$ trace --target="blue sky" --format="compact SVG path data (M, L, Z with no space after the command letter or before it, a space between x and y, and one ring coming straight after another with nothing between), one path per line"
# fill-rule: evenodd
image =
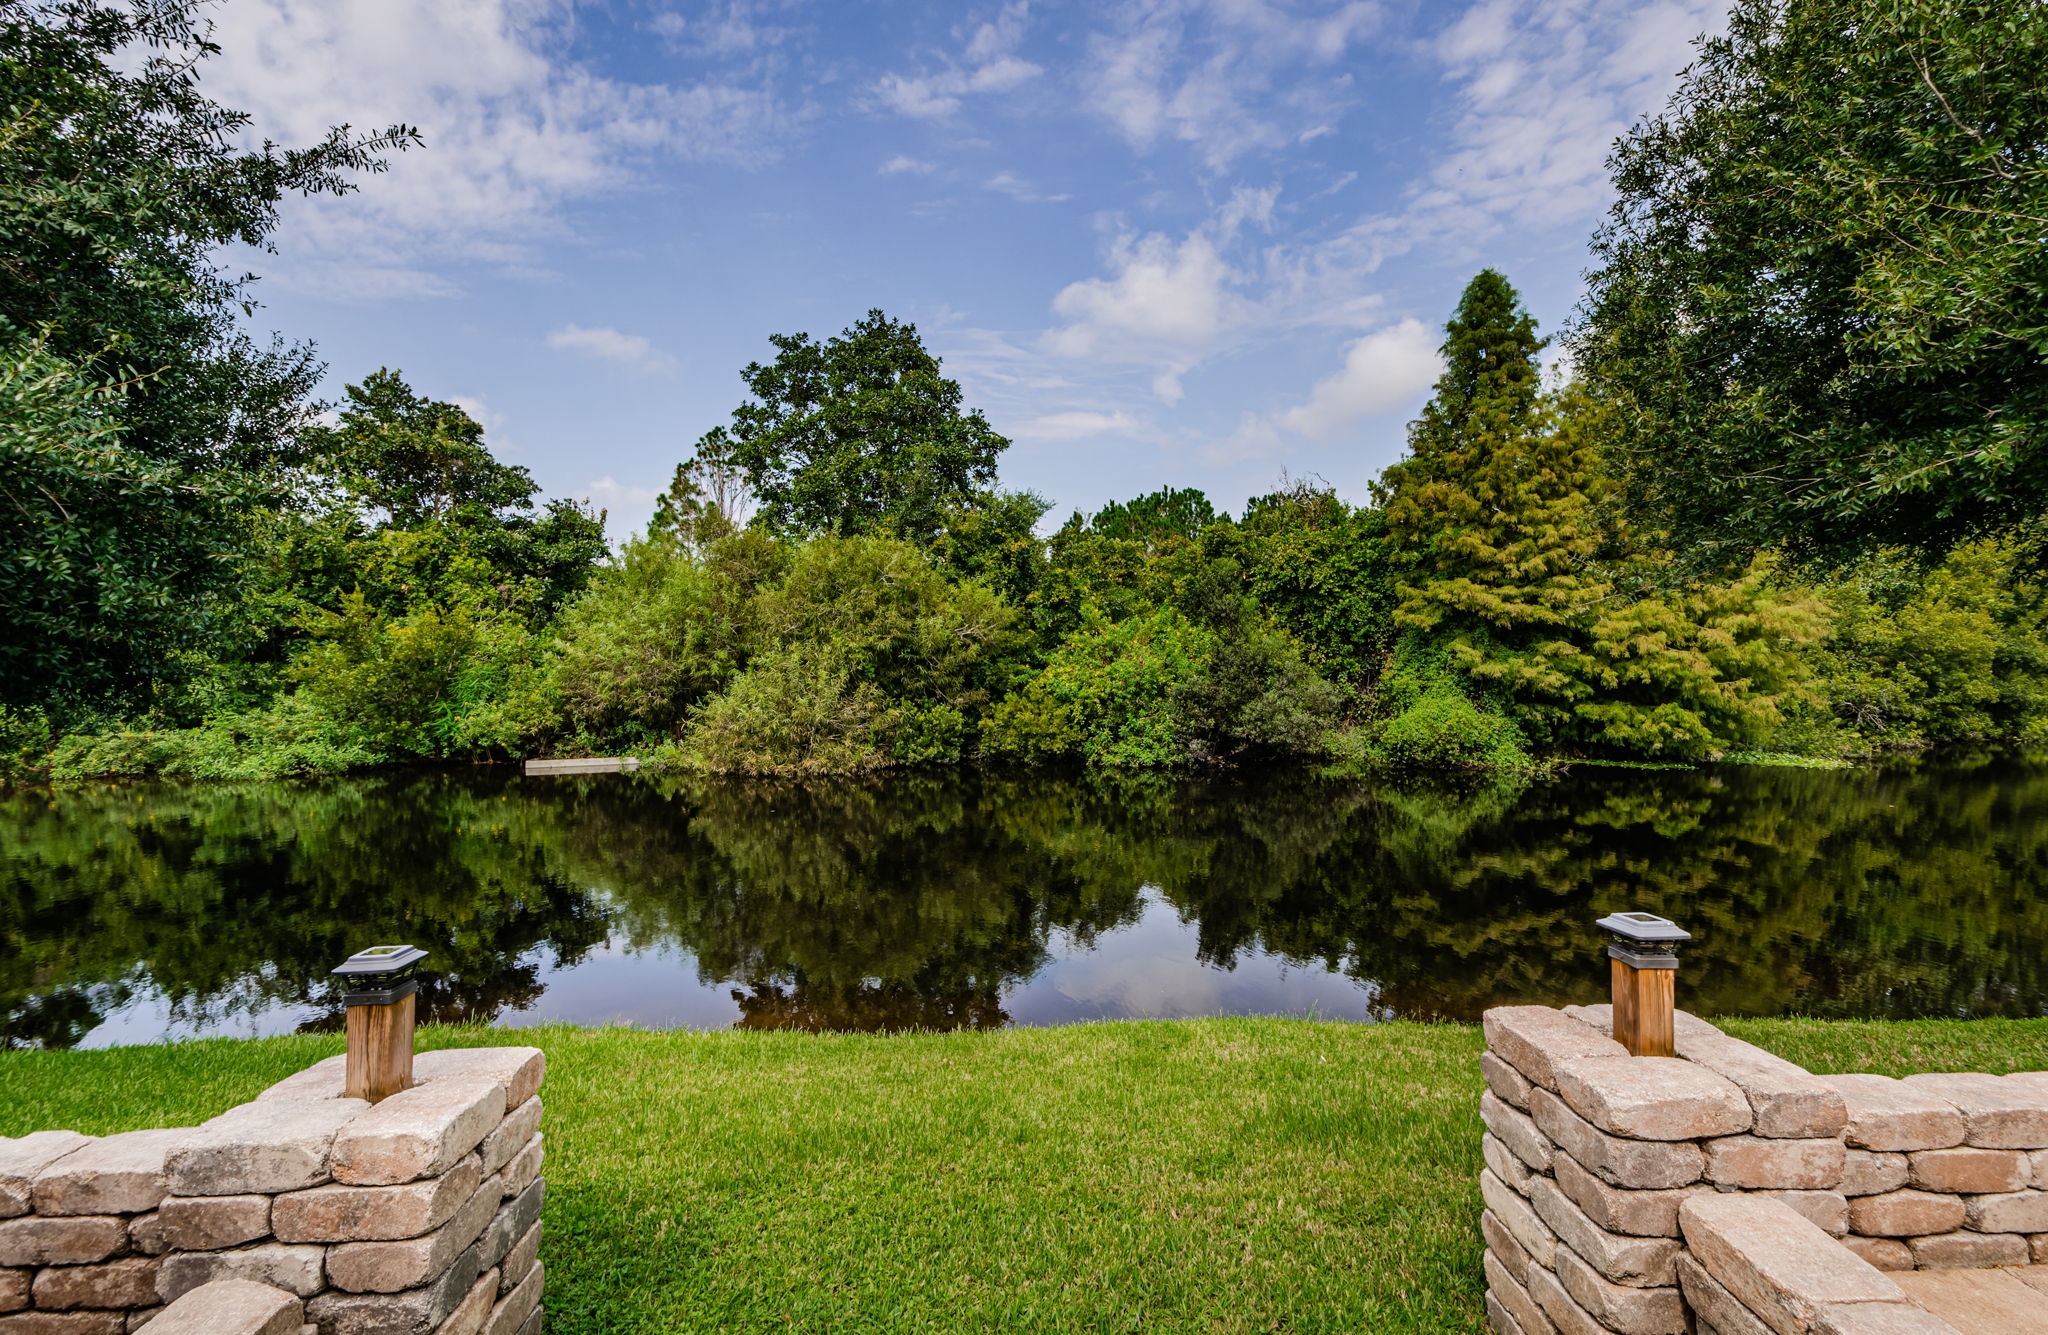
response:
M274 255L235 256L260 274L261 322L318 344L331 367L330 393L384 364L403 370L418 391L469 406L503 457L531 468L548 494L585 497L609 509L614 538L643 523L676 462L741 400L738 372L779 331L831 335L874 306L913 322L1012 446L1002 479L1048 496L1058 516L1167 485L1200 487L1232 509L1286 472L1320 475L1354 498L1400 451L1405 426L1433 380L1440 326L1469 274L1491 264L1515 280L1547 330L1568 317L1608 193L1602 160L1614 137L1669 96L1697 33L1723 22L1718 0L1145 0L987 4L482 0L225 0L213 13L224 54L205 75L215 97L256 114L258 132L289 144L336 124L415 123L427 141L350 197L292 203Z

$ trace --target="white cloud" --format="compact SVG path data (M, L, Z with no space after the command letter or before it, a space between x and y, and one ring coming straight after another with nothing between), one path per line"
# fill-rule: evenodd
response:
M582 498L606 511L606 533L615 541L644 527L653 514L660 491L654 488L620 481L608 474L585 483Z
M1020 202L1029 203L1054 203L1067 201L1073 197L1068 193L1044 194L1029 182L1010 171L1003 171L983 182L985 189L1006 195Z
M285 285L359 299L450 294L458 287L446 270L463 261L509 269L534 266L536 240L554 233L563 205L627 185L640 162L660 157L748 166L767 160L795 118L753 72L711 74L687 83L631 83L606 77L561 55L572 0L439 0L427 6L400 0L239 0L211 11L223 54L204 70L206 92L254 115L254 133L292 144L315 141L333 124L418 126L425 146L394 156L389 173L365 180L359 194L290 202L282 258L260 257L257 266Z
M1289 432L1317 440L1329 440L1361 418L1375 416L1406 407L1441 374L1438 334L1412 317L1385 329L1360 337L1347 346L1341 369L1315 386L1308 400L1279 414L1276 425Z
M1151 428L1139 418L1125 411L1101 411L1071 410L1048 414L1026 420L1010 428L1008 434L1019 440L1067 441L1109 434L1151 434Z
M657 348L644 336L629 334L607 327L584 327L571 323L551 331L546 338L547 345L558 350L574 351L633 369L647 371L667 370L674 365L674 358Z
M1043 75L1043 68L1014 54L1023 37L1029 6L1020 0L1005 5L995 19L977 25L965 33L960 56L940 58L936 71L915 75L888 73L873 84L873 93L882 106L901 115L925 119L947 118L958 112L965 96L1009 92Z
M903 154L898 154L888 159L878 170L878 174L885 175L907 174L928 175L935 170L935 165Z

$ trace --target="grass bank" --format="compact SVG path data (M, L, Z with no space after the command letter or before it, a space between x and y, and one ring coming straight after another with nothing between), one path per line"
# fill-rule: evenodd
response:
M1470 1027L1232 1019L918 1036L550 1029L424 1031L423 1047L533 1041L549 1051L547 1260L551 1330L567 1335L685 1331L1479 1332L1477 1030ZM75 1053L0 1053L0 1135L63 1125L94 1133L203 1120L339 1046L331 1037L304 1037ZM2030 1069L2048 1065L2048 1020L1860 1024L1762 1020L1727 1027L1819 1070Z

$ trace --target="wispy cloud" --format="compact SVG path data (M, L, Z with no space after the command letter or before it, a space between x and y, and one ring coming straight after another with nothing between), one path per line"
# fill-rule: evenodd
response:
M571 323L551 331L546 337L547 346L593 357L635 370L646 371L662 371L674 367L674 358L654 346L648 338L601 326L586 327Z
M1028 20L1029 4L1018 1L1004 5L996 17L965 30L960 53L940 56L933 63L936 67L916 74L886 73L872 87L880 106L903 116L934 120L956 114L967 96L1008 92L1043 75L1044 68L1015 54Z
M935 164L902 154L897 154L886 160L878 170L878 174L885 175L911 174L916 175L927 175L936 170Z
M1050 203L1063 202L1072 198L1071 193L1045 194L1028 181L1010 171L1002 171L982 183L985 189L1002 194L1023 203Z

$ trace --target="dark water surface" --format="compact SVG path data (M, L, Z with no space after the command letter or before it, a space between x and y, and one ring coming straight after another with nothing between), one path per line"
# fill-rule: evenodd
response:
M301 783L90 786L0 791L0 1044L63 1046L336 1027L340 1012L325 971L360 946L403 939L432 951L422 1008L431 1019L813 1028L980 1027L1122 1017L1255 1013L1472 1018L1495 1002L1596 1000L1606 977L1592 918L1623 907L1665 913L1696 932L1680 973L1681 1004L1708 1014L1883 1016L2048 1015L2048 763L1950 757L1840 773L1733 767L1685 772L1585 769L1525 787L1461 792L1360 786L1275 774L1138 785L965 772L801 789L657 775L524 778L489 769Z

